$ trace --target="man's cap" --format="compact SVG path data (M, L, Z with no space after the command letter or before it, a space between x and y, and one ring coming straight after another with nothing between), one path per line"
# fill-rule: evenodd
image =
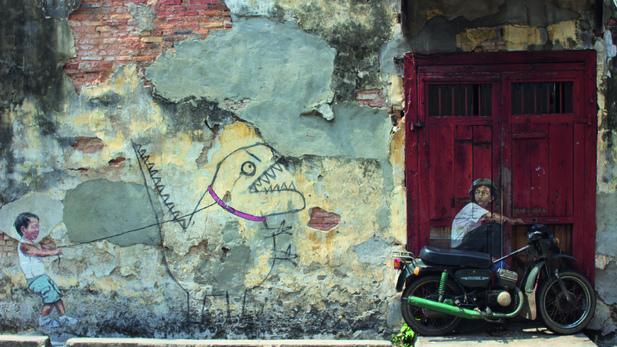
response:
M475 189L481 186L486 186L490 188L494 196L497 192L496 188L495 186L491 180L487 178L478 178L472 182L472 185L469 192L472 195L475 190Z

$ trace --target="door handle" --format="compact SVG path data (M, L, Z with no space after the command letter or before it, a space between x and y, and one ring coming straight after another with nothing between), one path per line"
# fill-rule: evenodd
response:
M413 129L420 129L424 128L424 123L420 121L417 122L413 124Z

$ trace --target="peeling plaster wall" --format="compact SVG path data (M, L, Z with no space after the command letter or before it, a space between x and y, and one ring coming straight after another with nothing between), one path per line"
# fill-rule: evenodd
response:
M598 244L596 285L601 299L594 328L609 333L615 330L610 316L615 302L612 280L615 260L612 212L615 196L614 106L613 63L607 60L607 45L594 34L594 2L544 0L417 1L173 0L84 0L47 8L5 1L2 5L0 84L0 230L6 234L0 279L0 329L4 332L35 330L40 300L28 290L14 252L17 236L11 224L18 213L28 210L41 216L42 236L50 236L65 250L61 261L46 259L47 271L63 290L68 312L80 320L77 334L177 337L303 337L318 334L337 337L368 338L388 336L400 323L399 297L393 290L395 272L385 266L390 250L400 250L406 241L403 120L396 111L403 108L402 71L397 59L410 50L425 53L464 51L592 49L598 50ZM613 31L617 11L606 3L602 25ZM399 8L406 9L402 24L396 23Z
M615 67L611 52L613 46L612 37L605 41L602 31L609 31L614 38L617 33L617 10L611 1L603 1L602 18L598 18L597 1L510 0L492 1L459 1L455 0L405 1L401 2L404 13L401 33L396 35L387 44L382 52L381 65L390 73L400 72L397 66L391 63L392 57L401 57L407 50L421 53L515 51L539 51L593 49L597 51L597 100L598 104L597 191L596 276L595 283L599 298L596 317L590 327L601 332L608 344L614 344L613 336L617 326L614 319L616 296L614 281L615 275L615 229L617 225L614 216L616 193L615 160L617 153L614 145L615 131L614 122L617 100L615 84Z
M397 1L308 2L282 1L84 0L48 8L10 2L3 3L1 84L0 121L0 226L3 268L0 272L0 332L36 332L40 298L29 290L16 258L17 234L12 225L19 212L30 211L41 217L41 238L51 237L64 252L61 258L45 257L46 270L62 290L68 314L81 321L73 332L79 335L114 335L172 337L303 337L316 335L355 338L386 337L401 321L393 286L395 272L386 266L389 253L405 244L404 141L401 128L391 121L390 107L403 106L400 73L382 69L380 60L392 64L381 50L399 29L396 20Z

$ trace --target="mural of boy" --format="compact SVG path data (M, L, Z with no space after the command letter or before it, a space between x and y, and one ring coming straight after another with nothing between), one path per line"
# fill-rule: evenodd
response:
M15 228L20 237L17 249L20 266L26 278L29 289L35 293L40 295L42 300L43 306L40 312L39 321L39 326L44 329L51 329L58 328L62 326L72 326L77 324L77 320L66 315L64 304L61 298L62 294L55 283L46 273L42 257L59 255L62 254L62 250L56 247L55 243L51 238L47 237L37 243L36 241L39 235L39 216L29 212L25 212L18 215L14 223ZM50 315L55 307L59 315L58 320L51 319Z
M525 223L521 218L512 219L489 210L491 204L497 194L496 188L490 179L486 178L480 178L473 181L469 192L471 201L460 210L455 217L452 224L451 235L451 247L456 249L476 251L488 253L494 258L499 258L502 254L502 233L500 224L504 223L519 224Z

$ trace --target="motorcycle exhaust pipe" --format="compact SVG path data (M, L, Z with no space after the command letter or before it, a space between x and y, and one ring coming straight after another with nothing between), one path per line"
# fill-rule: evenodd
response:
M495 313L489 310L486 312L481 311L478 309L474 310L463 308L448 304L413 296L407 298L407 300L410 305L430 310L467 319L482 319L505 318L512 318L519 314L523 306L524 298L522 291L517 288L518 304L515 310L510 313Z

